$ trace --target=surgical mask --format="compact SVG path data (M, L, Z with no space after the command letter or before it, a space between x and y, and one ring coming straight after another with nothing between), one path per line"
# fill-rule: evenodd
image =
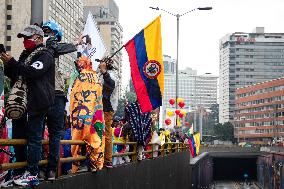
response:
M36 44L34 40L32 39L24 39L23 44L24 44L24 48L27 50L33 50L36 46Z

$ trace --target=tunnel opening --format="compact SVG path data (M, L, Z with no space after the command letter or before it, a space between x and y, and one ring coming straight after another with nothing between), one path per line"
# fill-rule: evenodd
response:
M252 158L231 158L225 157L227 158L213 158L213 178L215 181L220 180L244 180L244 174L247 174L249 180L256 180L257 178L257 159L256 157Z

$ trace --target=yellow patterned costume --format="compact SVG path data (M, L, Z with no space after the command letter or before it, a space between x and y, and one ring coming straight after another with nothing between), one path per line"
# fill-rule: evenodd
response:
M85 57L78 59L77 65L80 69L80 73L75 80L70 94L70 115L72 130L72 140L84 140L87 144L87 152L89 159L92 168L99 169L103 169L104 156L105 140L104 131L105 133L103 112L102 97L102 87L99 82L96 72L91 69L91 62ZM72 156L75 157L81 155L81 147L78 145L72 145L71 150ZM79 166L73 163L72 172L76 172Z

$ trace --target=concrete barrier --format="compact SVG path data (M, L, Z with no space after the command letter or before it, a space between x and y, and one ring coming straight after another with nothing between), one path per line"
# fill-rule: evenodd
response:
M190 172L191 176L190 183L191 189L201 189L210 188L210 186L213 180L213 166L212 159L209 154L210 153L205 152L196 157L191 159L190 164L190 168L191 168Z
M152 189L160 188L163 189L188 189L190 185L190 155L189 151L172 154L167 156L149 160L145 160L137 163L131 163L127 165L123 165L112 169L104 169L95 173L91 173L89 172L77 174L75 175L65 176L53 182L44 182L39 185L36 189L92 189L96 188L101 189Z

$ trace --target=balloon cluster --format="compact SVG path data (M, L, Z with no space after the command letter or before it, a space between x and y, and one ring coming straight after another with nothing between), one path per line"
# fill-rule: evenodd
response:
M173 117L176 113L176 117L177 116L181 118L182 118L186 115L186 111L184 110L177 109L174 111L167 111L167 116L169 117ZM185 107L185 103L183 98L177 98L177 105L181 108ZM170 105L174 105L176 103L175 100L176 99L171 98L170 100L169 98L169 103ZM168 125L172 124L171 123L171 118L170 120L169 118L165 120L165 124Z

